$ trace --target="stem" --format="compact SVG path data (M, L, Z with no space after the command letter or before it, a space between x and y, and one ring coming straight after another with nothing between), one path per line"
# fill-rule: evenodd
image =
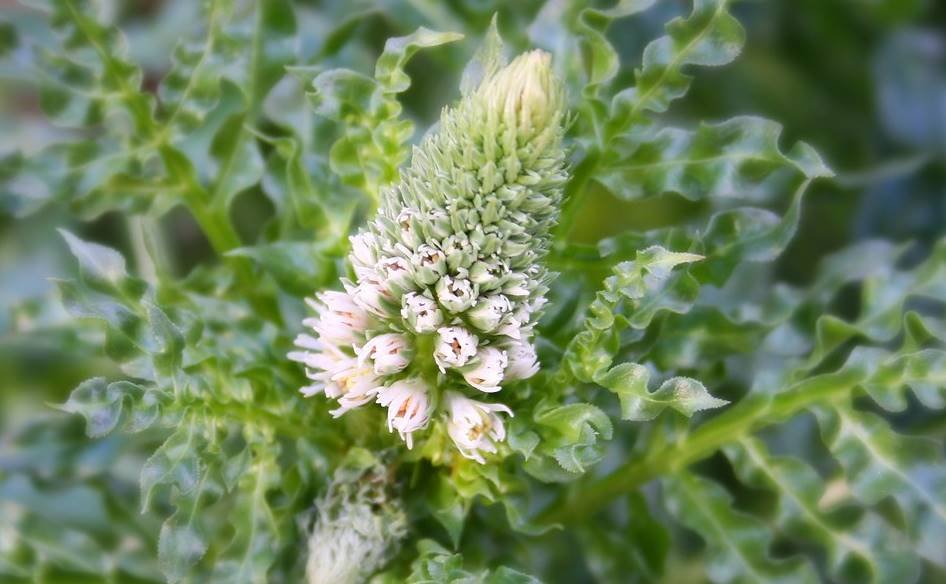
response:
M592 148L575 168L572 179L566 187L565 198L561 215L556 231L555 239L559 241L565 240L570 233L576 220L587 190L587 184L593 175L599 164L601 156L597 149Z
M847 370L822 375L802 381L773 396L746 399L700 427L675 444L663 449L651 451L619 468L609 475L596 482L582 484L571 489L568 495L554 503L540 515L536 522L547 525L585 519L599 511L612 500L661 476L677 472L717 451L726 444L737 441L760 428L783 420L814 404L843 396L851 391L867 377L864 370Z

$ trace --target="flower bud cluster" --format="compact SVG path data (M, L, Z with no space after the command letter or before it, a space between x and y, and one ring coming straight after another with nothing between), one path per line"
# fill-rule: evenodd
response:
M305 364L312 384L301 390L306 395L322 392L339 403L333 416L374 401L387 408L388 429L397 432L411 448L413 433L439 418L462 455L483 463L482 453L493 453L506 436L500 414L513 415L506 405L474 399L499 392L507 382L529 378L540 369L533 341L535 324L546 300L548 273L540 262L549 247L549 230L556 219L566 175L562 142L564 111L563 90L551 72L548 54L533 50L497 71L489 72L478 88L442 113L439 128L415 148L410 166L402 170L400 181L384 190L378 216L351 240L352 280L343 280L344 292L324 292L311 304L319 316L304 322L314 334L301 334L290 357Z

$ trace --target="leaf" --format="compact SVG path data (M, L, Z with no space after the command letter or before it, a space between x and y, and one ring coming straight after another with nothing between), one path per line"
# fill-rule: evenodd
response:
M157 419L160 413L161 399L158 394L134 383L123 381L109 383L103 378L93 378L83 382L73 390L66 402L57 407L63 411L81 415L86 421L86 434L92 438L99 438L108 434L118 426L124 414L126 418L126 429L130 432L139 432L151 426Z
M312 290L326 286L335 274L334 267L326 253L324 246L307 242L282 241L270 244L241 248L231 251L229 255L251 258L270 274L283 289L290 293L301 297L312 293Z
M918 565L902 535L894 531L877 516L869 511L853 521L840 521L828 515L820 502L826 491L827 487L815 471L799 459L770 455L760 440L753 438L743 438L737 447L728 447L725 451L740 477L754 486L772 489L779 496L777 520L778 526L796 535L801 541L814 542L826 548L829 564L833 577L839 580L862 579L864 573L849 563L854 562L865 564L871 582L914 581L918 575Z
M721 407L730 402L712 396L700 382L693 379L678 377L665 381L654 393L647 390L650 375L646 367L631 363L624 363L616 366L603 375L596 377L596 382L618 395L621 403L622 418L626 420L639 421L652 420L669 407L688 417L699 411Z
M906 436L895 433L883 419L873 414L856 411L840 405L820 407L814 410L821 428L824 441L843 469L852 493L865 504L872 506L888 495L894 497L906 517L907 531L923 556L944 566L940 545L946 535L946 470L942 445L937 442L923 438Z
M618 138L609 150L609 156L603 164L606 171L594 178L605 185L619 198L630 199L673 192L692 200L731 198L754 199L780 191L776 187L793 173L808 179L833 176L815 151L805 143L798 143L787 153L782 153L779 142L782 127L778 124L761 118L744 116L732 118L717 124L702 124L694 131L665 127L652 136Z
M603 445L600 440L611 440L613 429L610 420L605 413L595 406L587 403L555 404L550 401L539 402L532 412L532 428L539 440L535 449L529 454L524 465L526 472L546 482L554 482L568 480L584 472L603 457Z
M666 560L672 543L663 519L655 518L652 514L652 506L640 492L635 491L615 502L613 512L600 515L594 521L579 528L577 534L590 571L598 581L607 582L625 581L630 582L649 582L658 581L665 571Z
M737 20L728 13L729 0L694 0L692 12L688 18L673 19L667 26L668 34L650 43L645 49L641 68L635 71L636 85L620 92L613 98L609 128L612 135L617 135L641 117L645 111L660 113L666 111L672 101L683 96L689 88L691 78L682 71L687 65L716 66L726 65L738 56L745 41L745 32Z
M236 196L243 191L252 187L261 180L264 170L264 163L255 140L251 140L243 125L243 115L235 115L225 123L214 137L209 151L215 164L209 170L216 176L211 195L211 204L221 208L228 208Z
M707 549L705 556L707 575L712 582L816 582L817 578L810 565L797 559L778 560L771 557L769 549L772 537L761 522L732 508L732 497L712 481L683 472L665 480L664 485L668 509L675 519L697 532L706 541Z
M113 249L94 243L83 241L64 229L59 230L73 255L78 261L83 275L89 283L100 286L105 289L117 288L128 277L124 257Z
M275 459L276 444L269 444L270 450L258 449L252 465L240 480L238 506L235 510L235 534L228 548L238 552L233 558L217 563L214 567L214 578L220 582L267 582L270 567L276 559L276 546L281 530L267 496L269 492L278 486L276 479L280 471Z
M409 87L411 81L403 69L411 58L419 49L437 46L458 40L463 35L436 32L422 27L410 35L389 39L382 54L377 61L374 78L346 69L333 69L319 73L312 81L313 93L309 96L318 113L341 123L342 135L335 141L330 150L329 160L332 170L346 183L366 190L373 199L377 199L380 187L393 181L398 175L398 167L407 157L406 144L413 131L413 123L400 118L402 107L395 97Z
M458 548L463 531L465 520L470 508L470 502L463 500L445 477L438 477L434 479L435 483L430 501L431 510L434 517L446 530L454 549Z
M626 304L624 311L632 315L629 319L624 320L622 324L636 328L645 328L657 312L666 310L685 313L694 299L698 288L695 281L685 275L671 278L671 272L674 267L700 260L702 256L686 253L670 252L658 245L639 251L635 260L621 263L614 267L613 274L605 279L603 289L599 292L588 310L591 316L586 322L585 330L579 333L567 347L566 362L579 380L590 381L609 367L617 348L614 344L614 336L620 329L613 326L621 304Z
M192 420L178 427L145 463L141 470L140 481L142 513L150 507L154 491L158 486L167 485L175 487L179 493L186 495L195 491L201 481L201 476L205 472L197 452L199 440L195 434L195 422Z
M503 41L498 31L497 20L497 15L494 14L482 42L473 57L467 64L462 72L460 87L461 95L466 96L472 92L486 79L490 77L501 67L505 64L502 53Z
M80 384L70 395L69 399L60 407L63 411L80 414L86 419L86 432L89 437L100 437L109 433L118 425L122 409L121 395L115 392L109 392L106 380L102 378L92 378Z
M421 26L411 35L387 39L384 49L376 64L374 77L384 92L393 94L405 92L410 86L410 79L403 70L409 60L419 49L435 47L457 41L463 38L462 34L450 32L436 32Z
M171 583L182 581L189 572L190 568L200 560L206 553L208 549L208 543L204 535L186 517L187 511L179 508L164 524L161 529L158 550L162 571Z
M418 557L411 563L411 573L405 581L409 584L463 584L478 582L485 584L540 584L540 581L530 576L503 566L490 570L483 570L479 572L472 572L463 568L463 555L451 553L436 543L430 540L420 540L417 545L419 553Z

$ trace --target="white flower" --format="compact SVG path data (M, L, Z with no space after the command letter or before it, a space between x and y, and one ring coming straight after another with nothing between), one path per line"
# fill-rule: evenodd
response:
M413 445L412 433L426 426L432 413L433 405L430 400L426 385L420 378L414 378L395 382L378 393L377 402L388 409L388 425L389 431L397 430L410 450Z
M381 277L373 269L359 276L357 286L346 286L350 295L358 305L370 313L383 318L388 315L388 303L393 302L393 296Z
M497 392L501 389L500 385L503 379L504 371L508 363L506 352L493 347L482 347L477 354L478 362L469 369L463 372L464 379L473 387L487 393Z
M502 289L503 293L508 296L519 297L524 297L529 295L530 291L528 287L528 279L523 273L510 273L507 277Z
M336 398L341 395L341 391L332 380L333 376L341 372L356 366L357 362L355 358L347 355L334 345L324 343L320 340L301 333L295 340L295 345L308 351L293 351L288 354L288 359L304 364L306 368L306 376L315 383L303 387L299 390L306 398L324 391L329 398Z
M401 242L411 247L416 247L420 242L414 228L414 218L417 214L415 210L408 208L404 208L395 219L400 229L400 236Z
M503 412L512 416L512 412L507 406L497 403L484 403L469 399L456 392L448 391L444 397L448 412L447 432L463 456L481 463L486 463L481 452L494 453L498 450L496 444L505 440L505 429L503 421L497 412Z
M480 299L469 313L470 323L479 330L486 332L492 332L499 326L502 321L504 316L512 310L512 305L508 298L500 294L486 297Z
M412 258L415 277L420 284L429 285L434 283L446 272L446 257L442 251L428 244L422 244L417 249Z
M358 350L358 364L363 365L370 359L373 363L373 370L378 375L387 375L401 371L409 365L412 355L408 340L404 335L395 333L386 333L374 337Z
M385 284L386 289L390 290L393 286L403 289L412 281L410 265L403 257L392 257L382 258L378 263L377 271L382 280Z
M363 338L364 331L370 326L371 322L370 316L358 305L350 295L344 292L332 291L326 291L317 295L317 300L305 299L310 307L318 313L317 317L304 319L303 324L313 329L322 341L342 346L347 346Z
M509 271L508 265L502 260L498 258L491 258L487 261L478 261L471 266L470 271L470 276L471 281L479 285L480 289L488 291L495 289L502 283L502 279Z
M417 293L409 292L403 296L401 314L408 326L418 333L425 333L434 331L443 323L443 316L436 302L432 299Z
M449 311L455 313L461 312L472 306L476 299L476 291L473 285L468 279L459 277L444 276L437 282L436 289L437 297L440 303Z
M337 418L350 410L365 404L373 400L380 389L381 382L371 367L359 365L356 360L354 365L332 375L331 380L332 384L326 386L326 396L331 397L336 397L340 407L330 412L332 416Z
M435 346L434 357L439 368L443 373L447 367L461 367L465 365L477 354L478 338L463 327L452 326L438 329L438 338Z
M454 270L461 268L468 268L477 257L477 251L466 235L462 233L451 235L441 242L441 247L446 257L447 265Z
M515 341L507 345L508 365L505 371L505 376L507 380L520 380L530 378L538 372L539 366L535 349L533 345L527 341Z
M377 260L377 242L375 236L369 231L365 231L350 237L351 251L350 258L355 266L368 267L374 266Z
M519 319L512 315L506 314L496 332L498 334L506 336L519 341L522 338L523 332L528 332Z

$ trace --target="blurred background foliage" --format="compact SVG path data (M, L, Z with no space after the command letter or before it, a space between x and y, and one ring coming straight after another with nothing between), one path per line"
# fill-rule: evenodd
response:
M914 266L946 232L946 4L932 0L777 0L740 2L731 9L749 35L742 55L730 66L700 70L688 95L662 117L684 126L751 113L783 123L783 145L803 140L815 147L838 177L814 183L804 203L798 233L776 264L773 280L804 286L816 280L820 259L853 243L878 238L905 245L901 265ZM76 268L57 227L122 251L135 274L156 269L141 262L143 244L122 212L97 213L94 199L81 208L22 196L43 191L39 185L19 184L17 197L4 192L0 220L0 551L5 544L4 523L18 513L14 501L45 512L49 530L63 520L74 540L72 549L46 549L49 581L84 581L76 573L57 574L56 557L100 545L114 551L108 573L114 581L153 580L159 573L153 555L161 519L149 513L138 515L138 471L161 437L146 432L87 441L82 420L49 407L64 402L79 383L91 377L120 378L123 373L99 350L103 340L91 332L71 327L50 278L69 278ZM396 0L374 1L295 1L299 75L306 78L305 63L371 72L387 38L408 35L420 26L463 33L468 40L417 53L406 67L412 83L397 99L420 130L435 122L441 106L456 97L460 71L497 12L503 39L518 51L530 46L537 16L548 7L539 2ZM0 175L11 172L13 152L37 153L46 145L87 130L66 130L49 123L43 109L61 118L72 115L45 86L37 64L56 41L47 18L33 7L2 2L0 12ZM172 68L179 39L202 38L201 4L190 0L117 0L97 3L101 17L118 25L126 33L130 59L142 66L143 86L153 92ZM574 226L573 240L594 243L603 237L673 225L704 212L705 201L692 201L674 193L624 200L602 184L594 183ZM156 233L172 251L164 268L181 278L215 262L214 246L188 211L176 206L161 214ZM666 21L689 12L690 2L665 0L638 17L613 21L607 34L624 64L615 82L629 85L644 46L662 33ZM567 553L571 534L544 535L543 558L519 557L516 566L541 569L551 581L578 582L597 576L603 581L648 580L647 574L620 576ZM241 240L252 241L272 224L279 205L261 184L237 194L229 212ZM916 428L943 443L946 419L913 406L893 418L897 428ZM702 566L682 559L669 562L667 581L699 580ZM832 308L841 314L857 314L859 299L854 290L842 291ZM261 106L273 120L295 112L280 107L281 85ZM764 507L767 503L748 478L739 504ZM767 203L781 211L790 205L790 191ZM115 521L137 536L114 542ZM33 476L35 484L11 479L18 473ZM931 582L946 575L935 571L925 575ZM32 205L44 205L39 213L25 214ZM482 550L480 554L502 556L501 550ZM339 188L359 187L357 178ZM788 430L782 440L798 439Z

